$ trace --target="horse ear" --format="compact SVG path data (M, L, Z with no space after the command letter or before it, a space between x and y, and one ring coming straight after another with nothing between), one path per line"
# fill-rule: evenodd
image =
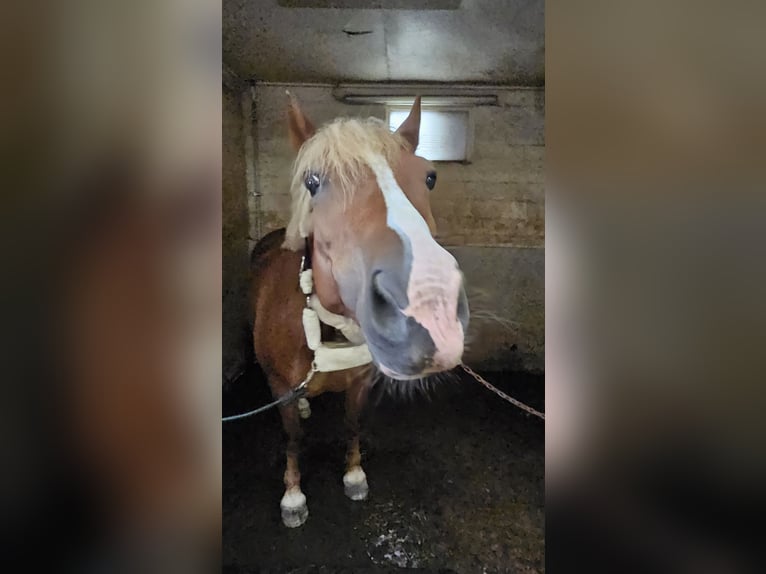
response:
M421 97L417 96L415 99L409 114L405 121L400 126L397 130L396 133L402 136L405 140L411 144L413 153L418 146L419 140L419 133L421 114Z
M316 131L314 126L310 120L306 117L301 109L297 100L293 94L287 91L289 99L288 110L288 127L289 135L292 146L296 152L300 149L304 142L310 138Z

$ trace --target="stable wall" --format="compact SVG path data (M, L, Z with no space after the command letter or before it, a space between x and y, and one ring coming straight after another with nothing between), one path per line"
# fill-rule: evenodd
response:
M244 91L241 85L233 88L224 86L222 119L223 131L223 158L222 175L223 197L222 251L223 279L223 356L224 380L230 380L245 368L247 353L247 289L249 273L248 262L248 217L245 152L242 101Z
M437 163L439 179L432 197L432 207L438 228L439 239L457 258L466 276L466 284L474 318L471 324L466 362L479 368L542 371L544 363L544 138L544 90L497 88L498 105L475 108L472 113L474 126L473 150L469 163ZM290 210L289 181L294 154L288 142L285 120L286 88L297 96L306 113L317 126L342 115L386 117L383 105L348 105L333 99L331 86L260 84L255 87L254 136L255 196L248 197L250 247L259 236L286 225ZM248 195L244 191L237 201Z

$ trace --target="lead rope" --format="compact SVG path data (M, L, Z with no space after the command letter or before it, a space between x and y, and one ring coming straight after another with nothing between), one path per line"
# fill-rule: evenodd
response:
M313 364L312 368L305 379L295 389L271 403L247 412L222 418L222 422L227 422L242 419L262 412L279 405L288 403L305 395L307 386L313 377L316 371ZM463 370L488 389L496 394L501 398L507 401L528 413L545 421L545 414L540 412L520 401L511 397L491 384L465 364L460 364Z
M499 389L495 387L466 365L461 363L461 367L463 370L488 389L496 394L501 398L507 401L530 414L531 414L545 421L545 414L540 412L520 401L511 397Z
M296 399L303 397L306 393L306 387L313 377L316 371L314 364L304 380L295 388L275 401L253 410L243 413L222 418L222 422L227 422L242 419L262 412L279 405L286 404Z

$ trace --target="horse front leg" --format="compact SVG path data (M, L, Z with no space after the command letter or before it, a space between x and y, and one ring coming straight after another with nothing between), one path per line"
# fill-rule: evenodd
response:
M364 379L354 383L346 391L346 425L350 435L348 443L346 462L346 471L343 478L344 492L351 500L365 500L369 491L365 473L361 465L361 460L359 434L360 427L359 420L366 401L369 389L367 383Z
M280 503L282 520L286 527L294 528L303 525L308 517L308 509L306 499L300 488L300 475L298 461L300 442L302 435L298 408L295 402L279 407L284 429L288 438L286 453L286 469L284 475L285 492Z

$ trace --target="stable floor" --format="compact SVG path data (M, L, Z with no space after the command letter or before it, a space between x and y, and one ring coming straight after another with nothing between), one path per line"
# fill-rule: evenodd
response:
M285 439L276 409L249 419L224 424L223 441L224 573L251 573L332 574L398 572L475 574L479 573L544 572L544 423L495 396L476 382L464 376L458 381L439 384L428 396L373 392L362 435L363 464L371 491L367 500L355 503L344 496L342 481L345 451L342 394L326 394L311 400L312 417L302 422L305 434L301 457L302 489L308 500L309 518L301 528L289 529L281 524L279 502L283 492L284 451ZM239 413L272 400L265 382L256 370L224 391L224 415ZM508 373L486 373L487 378L506 392L543 411L543 378Z

